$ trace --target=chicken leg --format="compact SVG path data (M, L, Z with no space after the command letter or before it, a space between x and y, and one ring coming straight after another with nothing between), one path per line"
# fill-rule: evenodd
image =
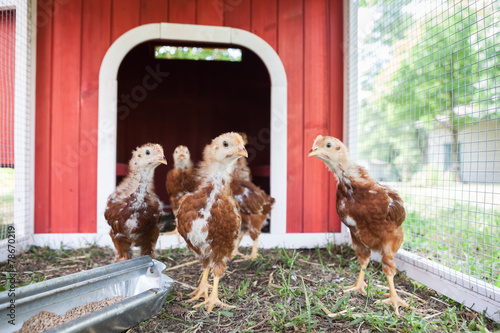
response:
M393 304L395 308L395 313L399 318L399 309L398 311L399 306L403 306L403 307L412 309L408 304L399 297L397 293L395 288L393 279L396 272L396 268L393 260L394 256L390 250L388 253L383 253L382 261L383 265L383 269L389 284L389 294L383 295L389 298L382 301L377 301L376 304L382 303L387 304Z
M187 294L190 296L194 296L192 298L187 301L190 302L197 300L202 297L206 299L208 298L208 287L209 289L208 281L208 277L210 269L209 265L207 268L205 268L202 274L200 283L196 290L195 290L191 293Z
M366 295L365 289L368 285L364 282L365 270L369 264L371 251L366 247L356 238L352 236L352 244L354 249L357 256L358 261L361 267L358 277L354 285L344 287L344 293L352 291L359 291Z
M180 237L180 235L178 231L177 228L172 231L166 232L165 231L164 235L176 235L177 237L178 244L182 243L181 242Z
M128 260L132 258L132 248L131 250L132 243L129 239L122 235L116 235L114 231L112 230L111 229L110 234L111 238L117 251L116 262L119 262L123 260Z
M251 251L250 259L252 260L257 258L258 256L259 258L258 247L258 236L257 238L253 240L252 253Z
M237 244L234 249L231 255L231 258L233 258L237 256L240 256L246 260L250 257L244 254L239 251L239 247L243 237L243 233L239 233L241 234L238 237Z
M235 307L224 303L218 298L218 290L219 278L218 276L214 276L213 284L213 288L211 293L209 297L203 302L196 305L193 307L197 308L203 305L207 305L207 313L210 313L214 307L214 306L233 307Z
M232 254L232 258L234 258L236 256L240 256L244 259L234 261L237 262L239 262L247 260L253 260L259 257L258 248L258 238L254 240L253 241L252 250L250 255L246 255L240 252L238 248L235 248L235 249Z

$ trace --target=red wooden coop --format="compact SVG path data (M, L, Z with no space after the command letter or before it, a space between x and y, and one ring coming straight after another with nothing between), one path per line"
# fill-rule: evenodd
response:
M306 158L315 136L327 134L343 138L343 1L326 0L37 0L36 76L35 203L35 240L36 245L65 244L77 245L82 242L110 243L107 224L103 216L107 197L113 190L134 148L146 142L157 142L163 145L169 165L158 168L155 175L156 189L161 199L168 205L165 183L166 173L173 165L172 152L179 143L188 146L195 161L200 159L203 147L214 137L226 131L245 132L249 138L249 162L256 183L277 199L270 221L270 230L261 236L262 247L322 245L341 229L335 209L335 180L321 162ZM158 46L218 48L237 48L241 54L241 62L158 59L154 54ZM176 236L161 236L159 246L176 245Z

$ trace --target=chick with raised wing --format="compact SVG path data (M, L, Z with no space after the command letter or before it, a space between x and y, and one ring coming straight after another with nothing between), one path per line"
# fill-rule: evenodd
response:
M347 149L341 141L333 137L319 135L315 140L308 157L314 156L322 160L332 172L337 180L337 195L336 204L337 212L341 220L350 230L354 250L361 268L358 278L354 285L345 288L344 292L359 291L366 295L364 277L364 270L367 268L372 250L380 252L382 256L383 270L387 278L389 286L389 293L383 303L394 305L396 315L399 315L398 306L408 307L407 303L400 299L395 289L393 279L396 272L396 267L393 260L404 239L402 224L405 219L405 211L402 200L397 193L388 187L376 182L363 167L355 164L348 155Z
M109 197L104 215L111 228L110 235L117 252L116 261L132 259L132 246L139 246L141 255L149 255L154 259L154 250L160 231L159 223L162 212L162 204L154 190L154 171L161 164L167 164L164 156L163 149L159 144L148 143L134 150L129 165L129 173Z
M191 295L190 301L195 301L204 296L205 301L194 307L207 306L207 313L211 312L214 306L229 306L218 299L218 286L220 278L224 275L227 262L238 243L241 224L241 219L237 203L233 197L230 186L232 173L236 161L243 156L248 157L242 138L238 133L224 133L213 140L204 150L203 159L198 170L198 186L194 192L186 194L180 199L176 219L176 225L179 232L186 242L189 249L193 252L203 268L203 272L199 286ZM212 292L208 296L208 277L211 269L213 277L213 285Z

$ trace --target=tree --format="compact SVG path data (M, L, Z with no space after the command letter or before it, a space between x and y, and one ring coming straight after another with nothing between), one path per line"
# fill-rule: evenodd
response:
M360 68L360 79L361 99L359 105L359 138L370 138L359 140L359 152L361 157L369 161L377 160L388 162L392 178L401 178L403 174L402 159L409 154L419 156L418 150L413 141L413 131L407 126L400 128L389 112L388 104L383 98L388 80L384 79L387 75L387 65L395 60L393 52L393 45L405 38L407 32L415 22L412 15L404 10L406 5L411 4L411 0L375 0L360 2L360 11L369 10L369 17L375 18L372 26L360 20L359 33L362 38L358 47L359 59L362 64Z
M389 105L390 111L400 122L417 121L429 125L438 118L450 129L453 138L452 153L453 168L458 174L460 169L459 161L458 132L460 126L474 119L491 118L498 118L498 109L500 105L500 97L494 78L500 76L500 49L495 43L495 25L499 19L494 15L499 11L498 4L484 7L480 12L462 7L459 1L456 5L443 6L443 12L437 14L433 11L431 16L424 17L425 22L418 36L411 34L406 38L417 38L409 50L402 50L406 55L393 75L388 90L383 98ZM405 48L413 43L409 42L400 46ZM460 106L465 112L458 112Z

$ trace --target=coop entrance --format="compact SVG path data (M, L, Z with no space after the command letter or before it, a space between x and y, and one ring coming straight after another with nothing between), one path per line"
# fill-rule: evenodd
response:
M174 42L158 40L139 44L126 55L121 64L118 72L117 139L117 181L125 172L127 163L134 148L148 142L154 142L162 144L169 166L157 168L155 176L155 190L165 204L170 202L165 186L167 171L173 168L173 152L176 146L183 145L188 147L194 162L201 160L204 147L215 137L222 133L232 131L245 133L248 138L249 165L252 171L254 182L269 193L270 165L270 113L271 84L268 71L262 61L254 52L242 47L230 48L226 45ZM220 53L228 55L219 58Z
M168 168L157 168L156 189L164 203L168 203L165 186L165 174L173 164L172 153L177 144L187 145L195 162L201 158L203 148L214 137L226 131L246 132L248 139L249 162L256 183L271 194L276 200L272 212L270 234L286 233L287 158L287 80L282 62L272 47L259 37L247 31L232 28L163 23L155 23L134 28L118 38L110 47L102 61L99 79L98 178L98 233L107 233L108 225L102 216L107 196L115 189L117 177L123 170L133 149L144 142L153 141L163 144L169 164ZM154 49L159 45L167 46L239 48L243 59L236 62L166 59L154 58Z

